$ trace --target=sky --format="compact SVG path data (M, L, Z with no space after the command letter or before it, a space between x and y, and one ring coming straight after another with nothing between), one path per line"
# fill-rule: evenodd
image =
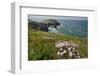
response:
M76 16L55 16L51 15L53 16L47 15L35 15L30 14L28 15L28 19L30 19L36 21L40 21L40 22L47 19L60 19L73 20L88 20L88 17L84 17Z

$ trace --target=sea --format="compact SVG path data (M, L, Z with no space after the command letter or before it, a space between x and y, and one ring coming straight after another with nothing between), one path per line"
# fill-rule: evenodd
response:
M61 20L57 20L61 23L60 24L56 29L58 32L62 34L75 36L87 38L88 36L88 20L68 20L65 19Z

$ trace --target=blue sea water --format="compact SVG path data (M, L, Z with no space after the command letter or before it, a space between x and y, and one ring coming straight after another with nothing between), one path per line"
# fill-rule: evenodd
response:
M38 22L42 22L48 19L53 19L57 20L60 24L60 26L55 29L57 30L53 29L51 30L56 33L58 30L58 34L59 33L67 35L71 35L74 36L83 37L87 38L88 36L88 18L86 17L72 16L50 16L36 15L28 15L28 19L32 20L33 22L34 20Z
M57 31L60 33L68 35L76 36L80 37L84 37L87 38L88 34L88 20L68 20L64 19L66 20L58 20L61 24L58 28L57 26Z

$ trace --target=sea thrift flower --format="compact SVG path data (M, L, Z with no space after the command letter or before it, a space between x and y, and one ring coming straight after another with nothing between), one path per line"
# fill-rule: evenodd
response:
M63 52L64 54L67 53L67 50L64 50Z
M71 51L70 51L68 55L70 57L74 56L73 55Z
M57 55L59 56L63 56L64 54L69 55L66 57L73 58L80 58L80 55L77 49L79 46L71 41L59 41L55 43L55 46L58 50Z

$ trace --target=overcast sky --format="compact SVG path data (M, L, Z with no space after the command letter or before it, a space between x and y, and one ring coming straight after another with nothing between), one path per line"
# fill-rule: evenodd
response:
M37 21L42 21L48 19L63 19L66 20L64 19L69 20L88 20L88 18L86 17L74 16L52 16L40 15L33 15L29 14L28 16L28 20L29 19L36 21L39 20Z

